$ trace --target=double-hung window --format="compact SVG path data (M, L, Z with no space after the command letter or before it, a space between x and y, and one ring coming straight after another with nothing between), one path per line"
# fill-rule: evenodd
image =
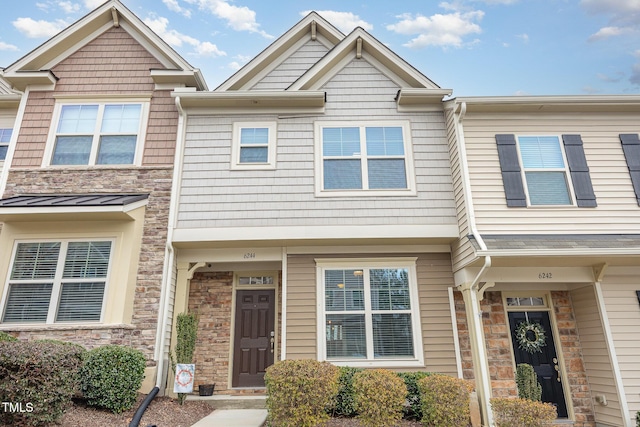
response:
M51 144L50 165L131 165L137 162L141 145L147 107L146 103L92 103L83 104L75 103L58 105L58 113L53 132L53 140Z
M2 318L3 323L43 323L101 321L104 296L109 272L112 248L112 240L86 241L65 241L21 242L16 244L10 273Z
M319 271L318 296L321 305L318 336L319 359L357 366L419 366L423 364L415 266L415 259L383 261L359 260L337 262L329 260L316 260Z
M12 134L12 128L0 128L0 162L5 160L8 149Z
M559 136L519 136L517 140L521 159L528 197L530 205L573 205L569 182L569 174Z
M415 188L413 175L409 126L409 122L369 122L362 124L351 122L338 122L322 123L316 122L317 153L317 185L320 195L352 195L359 194L382 195L410 194Z
M274 169L276 165L275 159L276 153L276 122L235 122L233 129L232 152L232 160L231 165L232 169Z

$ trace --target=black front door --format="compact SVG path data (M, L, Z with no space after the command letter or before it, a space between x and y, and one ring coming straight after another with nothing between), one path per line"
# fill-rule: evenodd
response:
M551 324L548 312L542 311L529 311L527 312L509 312L508 315L512 341L516 364L525 363L532 365L538 377L538 381L542 387L542 401L554 404L556 407L559 419L568 417L565 398L559 370L561 369L556 352ZM516 338L516 331L520 323L528 320L530 323L539 323L545 331L546 338L545 345L541 347L541 352L531 352L521 349Z
M274 312L275 290L238 290L236 296L235 333L232 383L232 387L264 387L264 377L265 371L274 361L274 348L271 342L274 332L275 310Z

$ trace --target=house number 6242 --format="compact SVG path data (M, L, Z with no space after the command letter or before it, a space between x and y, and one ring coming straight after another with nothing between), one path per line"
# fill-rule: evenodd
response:
M252 259L256 258L256 253L254 252L247 252L246 254L245 252L243 258L246 259Z
M538 274L538 278L541 279L552 279L553 277L551 272L541 272Z

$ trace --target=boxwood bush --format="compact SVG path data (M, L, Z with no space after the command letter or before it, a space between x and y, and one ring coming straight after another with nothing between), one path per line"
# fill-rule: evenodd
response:
M346 417L352 417L356 415L355 400L355 393L353 387L353 376L357 373L362 371L362 368L347 367L339 367L338 386L338 390L335 401L335 405L333 408L333 416Z
M88 405L108 409L115 413L120 413L131 408L135 402L144 377L145 363L145 358L141 351L127 347L115 345L107 345L90 350L87 354L86 359L81 371L81 388Z
M4 425L18 425L35 426L50 425L56 422L70 405L72 396L78 390L79 374L85 349L77 345L51 341L31 342L6 342L0 342L0 401L14 405L12 409L0 411L0 419Z
M493 411L496 427L510 427L514 426L527 427L534 427L551 426L558 416L555 407L551 404L519 398L493 398L490 403Z
M439 374L428 376L418 381L423 414L422 423L426 426L451 427L467 426L470 418L470 394L474 387L470 381Z
M404 380L407 391L407 400L404 409L404 418L409 419L418 420L422 419L422 405L418 385L418 381L432 374L429 372L419 371L421 372L404 372L398 373L398 376Z
M320 362L313 360L283 360L275 363L266 370L265 381L268 396L266 402L268 413L269 423L279 427L314 427L322 424L328 420L329 416L328 412L334 403L338 388L338 368L327 362Z
M353 387L355 394L355 406L358 413L357 417L365 427L384 427L396 425L402 418L407 394L407 390L404 381L393 371L382 369L373 369L359 372L353 376Z

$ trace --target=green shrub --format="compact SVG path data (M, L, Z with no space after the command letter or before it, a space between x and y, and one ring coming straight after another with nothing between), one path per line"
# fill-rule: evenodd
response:
M422 419L422 411L420 393L418 386L418 381L432 374L428 372L403 372L397 374L404 380L407 391L407 401L404 410L404 418L418 420Z
M472 383L468 381L444 375L430 375L418 381L423 414L422 422L424 426L454 427L467 426L470 418L470 393L474 387Z
M640 412L639 410L636 414L635 421L636 419L636 427L640 427Z
M3 331L0 331L0 342L11 342L18 341L18 339L10 334Z
M557 419L557 413L555 407L549 403L545 403L519 398L492 398L491 403L496 427L510 427L514 426L523 427L535 427L550 426Z
M313 360L286 360L277 362L268 368L265 375L265 381L267 392L267 398L266 402L270 424L280 427L312 427L320 425L329 419L328 411L334 403L338 388L338 378L339 372L337 367L327 362L320 362Z
M394 372L382 369L360 371L353 376L353 387L355 394L355 406L358 413L357 417L365 427L381 427L394 426L402 419L403 409L406 400L407 390L404 381Z
M541 401L542 392L542 388L538 381L536 372L532 366L525 363L517 364L516 375L516 381L518 392L518 397L522 399L526 399L534 401Z
M89 351L81 371L81 388L88 405L108 409L115 413L120 413L131 408L135 402L144 377L145 363L144 355L140 351L127 347L112 345L106 345Z
M37 426L54 424L70 405L72 397L78 388L83 355L87 351L76 345L65 345L54 342L0 342L0 401L19 406L10 411L5 408L0 412L0 421L5 425L18 425Z
M355 398L353 386L353 376L362 370L361 368L345 367L339 367L338 386L338 390L335 401L335 404L332 412L334 416L352 417L356 415L355 402Z
M176 363L181 364L193 364L193 356L197 340L197 332L199 320L197 313L190 312L188 313L182 313L178 314L176 322L176 335L177 335L175 351L175 359L171 355L172 368L175 374L176 370ZM181 406L186 398L186 393L178 393L178 400Z

